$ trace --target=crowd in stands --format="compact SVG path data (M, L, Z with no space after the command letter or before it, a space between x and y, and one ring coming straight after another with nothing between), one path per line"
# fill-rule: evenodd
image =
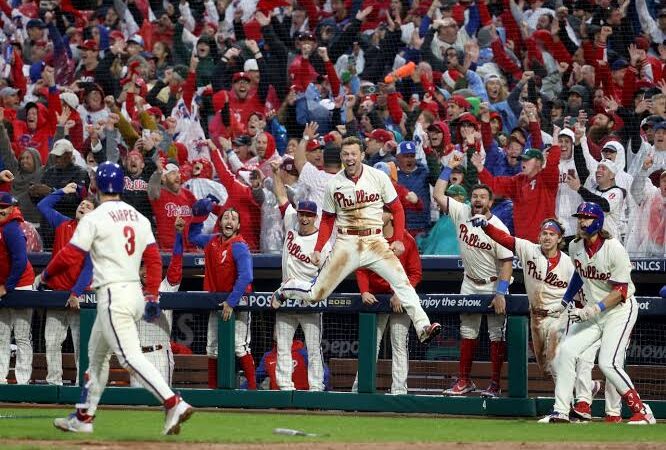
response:
M241 232L253 252L280 253L285 239L273 182L285 183L290 201L321 201L327 181L341 168L339 151L342 138L355 135L365 141L365 162L384 171L392 179L405 210L407 229L417 240L421 254L457 255L454 226L431 199L433 183L454 154L463 155L463 165L455 168L447 194L466 201L470 187L480 182L491 186L496 197L492 210L515 236L535 240L543 218L556 217L565 225L568 240L576 235L575 209L582 200L596 202L605 210L607 231L622 240L632 256L665 257L666 244L666 10L652 0L223 0L127 0L0 0L0 189L11 192L21 209L30 251L50 250L54 243L53 231L36 206L46 195L73 182L79 188L62 196L55 209L71 218L82 200L95 192L95 167L104 160L119 162L125 170L125 199L153 221L160 249L168 252L174 246L176 218L190 219L195 200L208 197L221 207L234 206L241 214ZM214 217L205 223L206 233L216 228ZM187 241L185 251L197 251Z

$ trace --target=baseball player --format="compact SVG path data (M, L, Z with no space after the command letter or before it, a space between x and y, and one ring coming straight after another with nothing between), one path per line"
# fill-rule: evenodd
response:
M405 224L404 211L389 178L383 172L363 164L364 155L362 142L358 138L350 137L342 141L341 157L346 168L329 181L324 199L322 220L316 245L310 259L316 265L322 265L321 251L336 226L338 234L330 256L323 265L319 275L313 283L295 279L286 280L273 295L273 306L277 308L287 297L315 302L325 299L345 277L358 268L368 268L388 281L414 325L421 342L428 343L441 332L441 324L431 323L421 306L419 298L411 284L398 258L406 250L403 243ZM384 204L389 207L394 218L395 240L389 245L382 233L382 213Z
M624 368L625 351L637 316L638 306L634 297L635 288L631 279L632 266L626 251L616 238L611 237L604 229L604 213L599 205L585 201L579 205L575 215L578 219L578 237L569 244L569 251L575 270L563 299L569 305L577 292L582 288L582 309L568 307L568 316L573 322L566 337L561 342L555 361L556 382L554 412L540 421L543 423L569 422L569 410L572 399L576 368L576 361L582 351L600 341L598 364L608 381L616 388L633 414L629 420L629 424L652 424L657 423L648 404L644 404Z
M139 321L138 328L142 351L148 361L156 367L166 382L170 385L172 384L173 372L175 363L171 346L171 333L173 318L173 310L164 310L156 321ZM176 234L169 267L166 276L162 281L159 287L159 292L177 292L182 281L183 251L183 238L182 234L186 223L182 217L177 217L174 223ZM135 387L141 387L141 380L135 375L130 373L130 386ZM146 269L144 265L140 272L143 285L146 280Z
M287 194L280 173L280 163L271 163L274 176L274 191L283 217L286 236L282 254L282 281L293 278L309 282L317 276L318 267L312 263L310 258L318 238L317 219L317 204L312 201L300 201L295 209L288 201ZM276 381L280 390L294 390L292 349L294 334L300 323L304 334L308 357L308 385L310 391L324 391L324 371L321 347L322 325L322 313L306 312L295 313L276 312L276 330L277 352ZM327 243L321 251L324 259L330 251L330 244Z
M65 271L71 266L82 267L86 253L90 253L94 270L93 286L96 290L97 314L91 333L89 348L89 366L76 410L67 417L54 419L54 426L60 430L83 433L93 433L93 422L97 408L108 379L110 355L115 354L122 367L141 378L142 385L164 404L166 412L163 434L178 434L182 423L190 418L194 409L178 395L173 392L155 367L147 361L141 349L136 322L143 316L147 320L153 320L159 317L160 310L157 298L161 272L161 260L149 221L134 208L119 199L123 191L124 175L120 166L109 161L99 165L96 172L96 178L100 206L81 219L71 240L52 260L42 274L42 280L48 284L49 278ZM142 290L139 271L142 259L146 266L146 283Z
M83 270L73 266L66 271L51 278L45 287L52 290L59 290L70 291L65 310L49 308L46 312L45 329L45 342L47 365L47 375L46 380L48 384L62 385L62 345L67 336L67 329L70 328L73 343L78 376L80 326L79 305L79 298L83 292L92 283L92 262L89 255L85 259ZM38 203L37 208L54 231L54 239L52 255L55 255L69 243L81 218L95 209L93 200L83 199L76 209L75 218L71 219L57 211L54 206L66 195L76 193L78 189L77 183L70 183L63 188L56 190ZM42 277L38 276L35 281L35 286L39 288Z
M487 316L492 371L490 386L480 394L485 397L497 397L501 394L500 383L501 370L506 352L505 334L505 296L508 292L512 271L513 253L495 242L482 231L471 226L470 219L475 215L480 214L486 217L487 222L508 233L506 226L495 216L489 212L493 202L493 193L487 185L477 185L471 188L471 206L444 195L453 169L461 164L463 159L458 155L454 155L442 171L435 187L434 196L443 212L449 215L456 228L464 271L461 294L476 295L495 295L490 305L495 311ZM477 345L482 314L460 314L460 329L461 339L459 377L452 387L444 391L445 395L464 395L477 389L470 377L474 354Z
M17 205L18 201L7 192L2 192L0 196L0 302L5 294L14 290L31 290L34 279L33 269L27 257L26 246L26 239L20 224L24 219ZM31 377L33 353L31 338L31 322L33 309L29 308L0 308L0 343L4 348L0 349L0 384L6 384L9 370L11 333L13 329L17 349L16 353L15 376L17 384L28 384Z
M390 327L392 358L392 384L390 393L394 395L407 394L407 379L409 366L408 353L408 335L410 324L409 318L404 312L396 295L391 296L390 302L393 314L377 314L377 356L380 350L381 338L390 319ZM365 269L356 270L357 283L364 303L369 305L379 302L373 294L394 294L389 284L374 273ZM399 258L411 284L414 288L419 284L422 278L422 271L421 262L415 240L410 234L404 233L405 251ZM394 240L395 233L392 214L386 207L383 214L383 235L390 244ZM357 392L358 373L351 391Z
M235 208L228 208L221 213L218 225L220 232L215 234L202 234L203 224L213 208L213 202L207 198L197 201L193 207L194 218L189 230L189 238L190 242L204 249L205 261L204 289L209 292L229 292L227 299L221 303L223 320L228 320L244 294L252 291L253 267L249 247L240 234L240 214ZM248 389L256 390L255 364L250 350L251 332L250 334L251 314L247 311L237 313L235 324L235 351L248 383ZM209 358L208 383L210 388L217 388L218 313L214 311L209 316L207 336L207 354Z

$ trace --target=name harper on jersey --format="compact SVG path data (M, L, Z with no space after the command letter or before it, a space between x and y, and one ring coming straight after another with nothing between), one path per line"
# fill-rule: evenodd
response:
M548 272L543 282L554 287L559 288L566 288L568 285L568 281L560 280L557 275L553 272ZM537 280L542 280L541 272L537 270L537 264L533 261L528 261L526 265L527 272L528 276L531 276Z
M308 256L301 252L301 246L293 242L294 238L294 231L289 231L286 238L287 244L287 250L289 255L292 256L298 260L308 264L311 263L311 259Z
M346 196L341 192L335 192L333 195L335 200L340 208L344 208L351 207L355 205L366 203L372 203L380 200L380 193L367 193L363 190L359 190L355 192L356 200L351 196Z
M139 215L135 210L126 209L114 210L107 212L112 219L114 223L121 222L125 222L129 221L136 222L139 220Z
M599 271L595 266L588 265L584 267L581 261L575 258L574 263L576 269L579 273L581 277L590 279L603 280L601 281L610 280L611 276L610 272L603 273Z
M474 233L470 233L468 228L464 223L459 225L460 230L459 237L462 241L468 245L468 246L478 248L484 250L491 250L492 247L490 243L481 241L479 235Z

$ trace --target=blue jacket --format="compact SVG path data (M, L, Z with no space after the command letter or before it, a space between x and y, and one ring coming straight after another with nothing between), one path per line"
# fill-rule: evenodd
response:
M406 210L405 213L407 230L418 229L426 229L430 228L430 191L428 179L429 172L426 166L417 163L416 169L412 173L408 173L398 170L398 183L416 194L422 200L424 208L421 212Z

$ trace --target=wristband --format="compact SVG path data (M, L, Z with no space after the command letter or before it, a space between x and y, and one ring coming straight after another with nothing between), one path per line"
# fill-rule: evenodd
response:
M509 281L507 280L499 280L496 287L496 294L501 295L507 295L509 290Z
M606 310L606 306L603 301L599 301L597 304L597 305L602 313L604 311Z
M310 137L308 135L304 135L303 138L303 140L307 141L306 142L310 140Z
M439 179L448 182L452 173L452 171L451 167L447 166L443 168L439 176Z

